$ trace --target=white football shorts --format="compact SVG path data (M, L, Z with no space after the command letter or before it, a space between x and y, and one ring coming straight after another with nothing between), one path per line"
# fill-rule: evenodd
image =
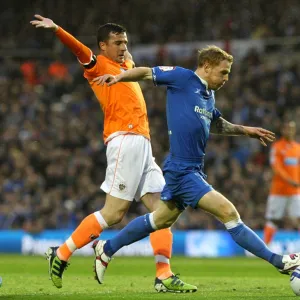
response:
M152 150L150 141L143 136L132 134L126 134L122 135L118 135L108 142L106 153L107 159L107 166L105 180L100 187L105 193L124 200L132 201L134 200L139 201L141 197L148 193L152 193L161 192L165 184L165 181L161 170L152 155Z
M269 195L267 202L266 215L267 216L265 216L267 220L280 220L285 216L297 218L300 217L300 195L285 196L273 195Z

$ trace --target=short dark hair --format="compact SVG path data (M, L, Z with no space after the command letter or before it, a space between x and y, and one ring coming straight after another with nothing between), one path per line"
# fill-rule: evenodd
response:
M100 26L97 31L97 44L99 47L99 43L107 41L109 38L109 34L112 33L118 34L126 32L126 28L121 25L114 23L107 23L105 24Z

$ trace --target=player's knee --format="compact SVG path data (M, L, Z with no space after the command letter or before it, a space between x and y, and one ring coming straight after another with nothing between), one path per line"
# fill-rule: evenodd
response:
M173 225L177 218L173 217L169 218L163 218L159 217L161 218L156 218L155 221L155 225L157 228L158 229L162 229L171 227Z
M234 205L230 204L232 205L225 205L220 209L221 213L220 220L225 223L230 221L239 219L240 218L239 214Z
M110 211L102 210L101 213L104 219L109 226L111 226L117 224L121 222L123 218L126 213L127 212L122 210L118 210Z
M153 214L153 220L156 227L158 229L168 228L172 226L175 221L177 220L181 213L181 211L180 210L176 208L175 204L172 202L166 203L162 201L161 200L159 208L154 211Z
M171 227L171 225L175 222L170 221L172 220L166 220L168 221L162 221L157 223L159 224L155 224L157 228L158 229L162 229Z
M112 217L113 222L114 220L114 224L120 223L122 220L126 212L122 211L117 211Z

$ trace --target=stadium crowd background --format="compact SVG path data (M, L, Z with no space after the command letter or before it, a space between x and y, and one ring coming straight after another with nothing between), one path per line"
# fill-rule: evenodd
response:
M121 23L128 29L131 48L136 44L179 42L199 40L225 40L224 45L230 49L230 39L249 39L294 36L300 36L300 2L296 0L276 1L270 5L265 1L225 1L167 0L161 1L113 0L101 5L101 1L65 1L11 1L3 1L3 9L0 14L0 51L1 55L0 80L0 229L21 228L33 232L49 229L74 229L84 216L101 208L106 195L98 188L104 179L106 165L105 148L102 138L102 113L98 103L83 76L81 68L72 54L59 44L53 33L33 29L29 23L35 12L49 17L75 36L90 41L98 25L110 21ZM261 54L250 48L245 56L234 62L229 82L216 95L216 104L226 119L234 123L263 127L279 134L281 121L287 117L300 121L300 67L294 55L278 53L278 59L269 60L268 48ZM240 137L233 138L212 136L207 151L205 168L209 182L231 200L241 213L242 219L253 229L263 229L265 205L272 173L268 163L269 148L262 147L258 141ZM147 104L152 137L153 151L159 166L168 152L168 141L165 112L165 89L142 83L142 87ZM219 229L221 225L205 213L188 209L173 228L180 229ZM154 65L172 64L192 68L196 67L196 51L189 58L169 57L162 46L156 54ZM136 215L145 212L143 205L133 204L127 216L115 228L120 228ZM144 58L142 62L136 60L137 65L150 63ZM284 228L292 228L287 221Z

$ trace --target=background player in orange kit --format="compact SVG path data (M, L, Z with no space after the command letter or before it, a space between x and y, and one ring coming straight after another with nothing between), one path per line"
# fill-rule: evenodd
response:
M108 23L99 27L97 34L97 41L101 55L95 56L91 50L49 19L35 14L36 20L30 21L33 26L53 30L58 38L76 55L79 62L84 67L84 76L88 81L100 104L104 114L104 140L107 145L107 167L105 179L100 188L107 194L104 208L86 217L61 247L50 247L46 253L49 261L49 274L56 288L62 288L62 275L73 252L89 243L100 235L103 230L110 226L120 222L127 211L133 199L142 201L150 211L154 211L165 183L161 170L155 162L152 153L146 107L142 92L138 83L128 82L110 88L106 86L99 86L91 80L95 77L109 73L116 75L134 67L131 55L127 51L127 41L126 29L118 24ZM169 228L151 234L150 239L156 261L156 279L165 285L166 291L176 292L196 291L197 287L183 282L171 272L169 261L172 247L172 234ZM96 249L97 240L93 246L97 257ZM101 283L96 271L96 279ZM168 285L171 276L174 280Z
M296 129L296 123L293 121L287 121L283 123L282 132L282 137L272 145L270 157L270 161L273 172L274 173L271 185L269 196L267 201L266 218L267 222L264 228L264 240L267 245L272 241L280 222L286 214L295 222L295 226L299 228L300 214L300 144L295 141Z

